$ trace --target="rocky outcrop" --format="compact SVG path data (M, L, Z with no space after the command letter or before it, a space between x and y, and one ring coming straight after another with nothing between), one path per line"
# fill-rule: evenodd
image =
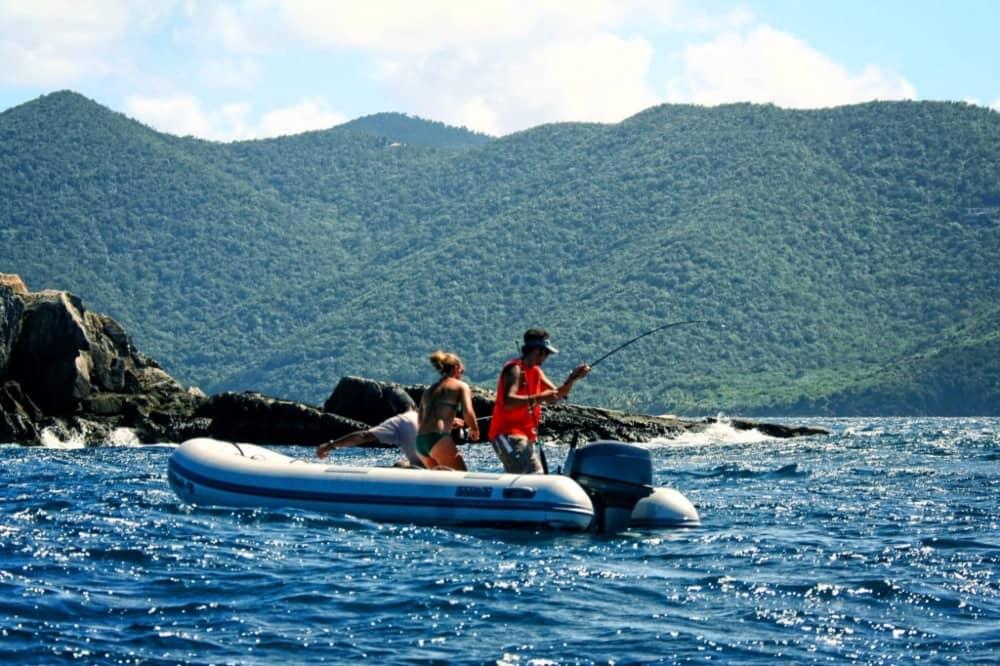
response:
M37 424L43 419L44 415L18 383L13 381L8 381L0 389L0 441L23 442L34 442L39 440L39 432Z
M403 407L397 397L400 393L405 394L414 404L418 404L426 387L421 385L403 385L390 382L382 382L348 375L340 380L324 404L324 411L338 414L370 425L374 425L402 411ZM473 407L477 414L483 416L491 413L494 403L492 394L473 388Z
M348 376L340 380L322 407L325 412L337 414L370 425L377 424L403 410L396 396L397 390L405 394L414 403L419 401L423 388L418 386L405 386Z
M716 418L693 420L633 414L606 409L561 403L545 407L539 429L540 437L572 443L606 439L637 442L660 438L673 438L687 432L700 432L717 422ZM425 387L374 381L358 377L345 377L338 384L325 404L325 409L373 425L397 412L387 397L395 390L403 390L418 404ZM737 430L755 429L773 437L784 438L830 434L827 429L801 426L792 426L739 419L732 419L727 423ZM485 437L494 402L493 394L474 389L473 404Z
M0 275L0 440L38 444L45 429L90 443L105 441L117 428L129 428L140 441L174 441L202 430L205 424L197 422L196 411L206 399L197 389L186 390L154 361L137 350L123 327L110 317L87 310L80 299L65 291L29 292L18 276Z
M199 416L209 419L208 434L219 439L258 443L315 445L367 427L366 423L295 402L268 397L255 392L231 393L213 395L198 412Z
M10 356L19 333L24 309L24 298L27 294L27 288L19 277L0 273L0 378L4 377L6 369L10 363Z
M186 389L154 361L137 350L123 327L113 318L87 310L80 299L64 291L30 292L18 276L0 274L0 442L43 443L49 438L95 444L117 441L123 428L127 437L142 442L178 442L191 437L207 435L223 439L257 443L314 445L381 422L419 400L426 387L374 381L357 377L345 377L338 383L322 409L251 392L218 394L209 398L196 389ZM631 414L564 403L546 408L539 432L546 438L580 442L600 439L643 441L706 429L714 420L694 421ZM733 420L733 428L756 428L769 435L783 437L822 434L826 430ZM493 406L493 394L476 389L472 400L484 434Z

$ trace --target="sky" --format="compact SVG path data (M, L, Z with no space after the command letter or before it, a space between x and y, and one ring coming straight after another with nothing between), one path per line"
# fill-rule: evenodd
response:
M0 112L57 90L73 90L160 131L221 141L272 137L326 128L372 113L395 111L499 136L551 122L580 121L614 123L661 103L712 105L736 102L772 103L783 108L819 108L879 100L960 100L1000 111L1000 0L218 0L0 0Z

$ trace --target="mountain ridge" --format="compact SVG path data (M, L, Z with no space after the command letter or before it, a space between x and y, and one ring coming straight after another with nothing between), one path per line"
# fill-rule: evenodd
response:
M997 302L997 220L968 217L969 209L1000 207L997 112L957 103L875 103L808 112L745 104L711 108L661 105L616 124L559 123L462 146L419 144L352 126L269 140L221 144L160 134L71 92L0 113L0 183L8 193L0 216L5 268L34 283L70 288L121 320L175 375L211 391L247 388L314 402L345 374L416 383L429 380L425 357L436 346L453 348L466 359L472 381L491 388L497 367L515 349L518 332L536 323L548 327L565 353L550 361L552 376L666 320L697 318L726 323L701 331L674 331L636 345L578 388L575 399L655 412L735 411L756 414L859 411L865 391L882 381L873 372L900 359L914 359L912 384L925 392L946 384L949 353L956 368L992 349L989 334L959 338L929 357L920 356L951 323L972 320ZM876 403L904 413L939 404L913 392L903 371ZM962 390L973 404L999 411L997 386L986 378ZM436 123L403 116L409 129L442 130ZM35 119L43 131L28 135L21 115Z

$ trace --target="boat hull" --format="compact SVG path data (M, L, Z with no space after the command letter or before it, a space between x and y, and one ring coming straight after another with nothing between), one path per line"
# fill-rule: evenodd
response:
M586 531L593 520L593 505L581 487L568 477L558 476L498 474L391 468L357 468L302 461L256 445L201 438L185 442L170 455L168 481L181 500L203 506L298 508L328 513L345 514L377 521L438 525L546 528Z

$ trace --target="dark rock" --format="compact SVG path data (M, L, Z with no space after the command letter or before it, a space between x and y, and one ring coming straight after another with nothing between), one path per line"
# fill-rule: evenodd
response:
M807 426L792 426L739 419L730 419L729 422L736 430L756 430L768 436L779 438L787 438L820 435L829 435L830 431L824 428ZM705 421L713 424L717 420L713 418L709 418Z
M200 391L185 389L154 361L136 350L123 326L108 316L88 311L77 297L62 291L28 292L18 277L0 274L0 380L8 380L0 400L0 439L36 444L46 428L51 436L63 432L95 445L122 426L133 429L141 441L174 441L190 434L205 434L208 422L194 415L206 398Z
M295 402L268 397L254 392L235 393L229 392L213 396L198 410L198 416L211 419L209 434L215 438L255 443L315 445L368 427L366 423Z
M426 387L418 385L402 385L391 382L382 382L359 377L349 376L340 380L324 404L324 411L333 413L371 425L375 425L401 412L400 401L396 396L403 392L415 405L419 403ZM473 387L473 407L479 417L488 416L492 410L494 400L492 395Z
M193 417L185 413L181 414L159 411L154 411L149 416L137 420L128 426L133 430L139 441L144 442L181 442L190 438L207 436L211 431L211 419L205 418Z
M423 390L423 387L408 387L388 382L380 382L357 377L348 376L340 380L323 406L323 411L332 413L370 425L375 425L403 411L397 393L404 393L414 404L418 403Z
M197 405L197 395L188 392L154 362L136 351L123 327L110 317L87 311L79 299L65 292L49 291L28 295L20 331L14 347L10 372L47 415L61 415L94 408L96 414L105 416L115 412L115 406L137 401L134 396L143 395L149 404L148 411L192 412Z
M295 444L314 445L376 424L402 411L411 401L418 403L425 388L347 376L339 382L322 409L255 393L224 393L208 398L196 389L185 389L154 361L136 350L123 326L109 317L86 310L79 298L62 291L29 292L18 277L0 274L0 417L0 440L39 444L48 437L97 445L120 435L119 429L126 428L141 442L174 442L206 434L222 439L269 444ZM640 442L705 429L713 420L695 422L633 414L563 403L545 408L539 429L542 436L577 443L601 438ZM821 429L732 420L733 428L755 428L774 437L789 437L826 433ZM491 393L474 388L473 403L485 439L494 401Z
M35 424L43 418L42 412L24 392L19 384L13 381L7 381L0 389L0 441L27 442L37 441L39 432Z
M19 334L24 308L24 301L22 296L26 293L26 289L22 292L17 289L17 285L9 278L16 277L0 273L0 381L6 381L12 348ZM19 284L23 288L23 281Z
M124 414L127 410L132 408L134 403L138 398L135 396L118 393L95 392L85 398L81 403L81 408L82 412L98 416L110 417L119 414Z
M715 418L696 421L636 414L564 403L544 407L539 430L539 437L579 443L602 439L609 439L634 442L647 441L656 438L672 438L687 432L701 432L710 424L716 422ZM379 401L383 395L393 387L403 388L418 402L425 386L402 386L387 382L381 382L355 377L341 379L326 405L326 409L349 409L356 419L359 415L371 419L364 422L371 424L379 421L372 405L366 405L367 401ZM755 428L773 437L794 437L830 433L826 429L790 426L733 419L730 424L737 429ZM473 404L485 439L494 402L492 394L474 389Z
M13 348L9 371L10 377L17 381L46 414L64 414L73 412L79 401L91 391L90 374L93 362L86 334L79 300L65 292L49 292L28 295L19 333Z
M566 403L544 407L542 420L539 426L539 437L580 444L590 441L606 439L630 442L646 441L656 438L672 438L692 429L695 424L676 419L632 414L611 410L573 405Z

